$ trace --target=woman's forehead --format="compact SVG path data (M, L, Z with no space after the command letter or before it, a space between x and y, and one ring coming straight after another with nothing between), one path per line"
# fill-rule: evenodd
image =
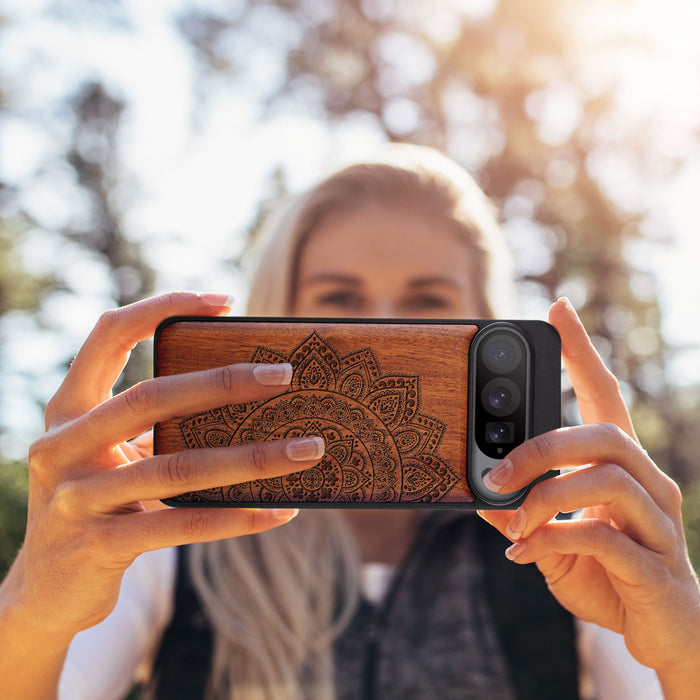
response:
M300 252L301 263L318 265L322 269L359 265L378 258L387 263L422 266L429 266L432 259L467 256L470 248L465 237L459 234L457 223L433 216L414 207L400 208L395 205L384 205L372 204L357 210L335 212L325 215L316 225L307 237Z

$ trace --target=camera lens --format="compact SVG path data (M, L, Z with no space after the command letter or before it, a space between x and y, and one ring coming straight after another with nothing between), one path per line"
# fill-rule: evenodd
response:
M489 402L492 407L497 410L502 410L510 405L512 397L510 392L505 387L498 387L489 394Z
M488 369L496 373L503 374L510 372L516 368L520 362L522 357L522 350L519 342L513 337L503 333L498 333L486 341L484 347L482 355L484 362Z
M514 439L514 424L511 422L488 422L486 425L486 438L487 442L492 443L503 444L512 443Z
M500 417L506 416L516 411L520 404L521 400L521 393L517 385L510 379L503 377L498 377L487 382L482 391L481 396L482 405L491 414Z

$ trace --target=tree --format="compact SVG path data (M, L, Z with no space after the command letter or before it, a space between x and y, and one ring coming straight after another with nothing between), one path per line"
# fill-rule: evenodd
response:
M37 335L52 338L61 323L42 310L56 295L80 296L82 292L74 286L75 276L71 265L80 267L88 257L95 260L109 280L114 305L124 305L153 291L154 273L141 254L141 247L124 233L123 219L126 206L122 193L127 180L120 166L118 140L120 120L125 105L100 82L87 82L64 99L65 113L69 115L70 135L62 154L50 156L21 183L0 182L0 334L5 348L9 345L12 321L25 320ZM0 570L10 563L23 536L26 513L27 480L26 463L5 457L4 443L0 448ZM40 222L24 194L47 179L55 186L51 173L53 167L63 172L78 206L65 223L47 227L45 220ZM25 259L30 252L27 240L33 235L60 251L64 259L49 272L37 274L26 270ZM26 376L21 383L3 381L0 397L4 415L16 410L17 392L30 394L21 398L43 404L46 398L35 377ZM148 376L152 370L149 349L141 346L134 353L121 379L122 385L129 385ZM13 111L12 90L0 90L0 118ZM10 439L9 430L4 420L0 424L0 438ZM69 354L62 358L64 373L73 355ZM53 368L43 367L44 375Z
M426 144L446 150L471 170L503 213L503 225L518 256L521 287L541 312L545 301L565 292L572 296L600 350L619 377L640 420L640 431L661 463L676 477L688 482L696 474L694 464L674 447L683 419L674 409L675 393L663 380L663 369L671 352L660 333L660 314L651 276L632 265L628 251L645 238L645 202L624 200L613 188L607 168L620 160L652 181L659 169L671 171L676 163L653 154L653 124L641 124L606 137L606 126L617 122L614 80L592 84L577 22L587 3L576 0L502 0L471 14L464 3L387 2L378 0L246 0L227 10L191 11L181 15L179 27L198 58L203 84L219 90L226 80L232 87L251 70L245 51L253 40L264 46L284 67L283 76L264 93L270 113L292 107L316 110L320 118L340 122L364 117L381 129L388 139ZM633 41L622 34L613 39L620 47ZM659 422L671 430L665 435L658 430ZM566 411L574 419L571 402Z
M105 273L111 277L116 306L123 306L149 295L154 289L155 273L142 255L141 246L126 235L122 221L127 206L118 195L125 189L126 177L119 166L118 143L119 123L125 105L123 101L114 97L102 83L92 82L82 86L68 102L74 114L72 136L65 158L74 171L79 185L89 199L89 216L77 225L67 227L61 232L66 238L99 255L105 266ZM151 359L147 348L141 344L136 349L121 379L120 386L128 386L150 375Z

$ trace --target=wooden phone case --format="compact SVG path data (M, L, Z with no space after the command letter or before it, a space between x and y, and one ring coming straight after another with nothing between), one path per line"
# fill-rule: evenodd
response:
M274 398L238 405L230 405L156 425L154 441L155 454L307 435L323 435L327 452L317 466L282 477L235 484L185 494L165 501L172 505L222 505L381 506L477 507L467 480L467 419L470 345L481 322L356 322L309 319L169 318L157 331L155 345L156 376L164 376L237 363L292 363L293 375L289 390Z

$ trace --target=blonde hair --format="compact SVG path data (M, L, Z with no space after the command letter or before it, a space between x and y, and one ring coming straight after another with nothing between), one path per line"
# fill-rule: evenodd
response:
M211 696L241 700L331 700L334 696L331 644L351 617L359 598L359 560L353 538L338 511L304 512L285 526L261 534L193 546L189 565L193 581L214 630L214 655L208 691ZM467 172L439 152L418 146L392 145L381 158L342 169L274 213L265 224L259 238L260 253L251 279L248 315L288 315L292 312L300 251L323 216L332 213L356 210L373 203L405 204L409 202L438 221L449 223L473 251L474 268L464 273L473 275L484 317L503 316L509 307L513 281L512 265L490 203Z
M263 533L192 546L189 564L193 582L214 631L214 652L207 692L208 697L236 700L333 700L334 692L331 646L334 639L350 620L359 599L359 562L354 540L338 511L302 512L287 525Z

